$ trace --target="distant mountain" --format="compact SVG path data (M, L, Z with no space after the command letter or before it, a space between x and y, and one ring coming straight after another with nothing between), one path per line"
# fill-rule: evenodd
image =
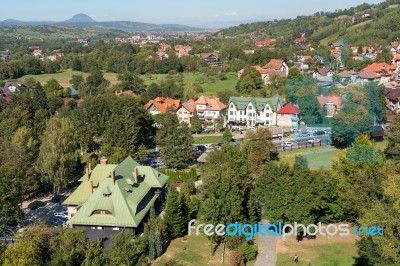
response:
M72 26L85 27L90 27L108 29L112 29L124 31L132 33L135 32L176 32L199 31L203 31L204 29L197 28L183 25L175 24L156 24L136 22L124 21L97 22L87 15L82 13L74 16L72 18L62 22L43 21L41 22L26 22L10 19L5 20L0 22L0 26L27 26L50 25Z
M96 21L94 20L89 16L85 14L82 13L74 15L71 19L70 19L63 22L64 23L70 24L83 23L95 23Z

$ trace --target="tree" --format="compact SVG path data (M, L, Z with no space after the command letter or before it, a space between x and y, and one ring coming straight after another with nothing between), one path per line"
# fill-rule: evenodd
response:
M134 156L136 151L141 144L151 146L154 138L154 132L153 121L149 113L141 106L137 100L129 96L123 96L119 97L114 97L111 107L111 114L105 124L105 128L103 135L104 140L113 147L120 147L129 155Z
M147 151L146 146L142 143L139 147L137 151L137 157L138 161L142 162L142 163L146 161L148 159L148 155Z
M180 124L176 115L171 113L166 113L163 118L159 129L156 136L156 143L160 146L161 158L164 163L165 164L170 167L180 169L184 168L188 159L192 158L193 154L193 150L192 146L193 142L193 138L190 133L190 131L186 123Z
M85 253L85 258L82 264L82 266L103 265L107 265L107 260L104 253L102 247L101 242L102 241L99 240L95 241L89 241L86 252Z
M69 82L71 85L73 87L78 90L81 86L84 86L85 81L82 75L72 75L72 77L69 81Z
M170 186L167 196L166 204L165 208L164 221L167 226L169 230L169 235L171 239L173 239L185 235L187 228L187 220L185 216L184 207L184 203L181 199L178 192L174 186Z
M396 115L395 119L391 122L391 130L389 131L387 136L388 144L385 150L385 154L391 158L395 159L396 161L400 160L400 115Z
M51 79L46 82L46 83L43 87L44 90L49 93L54 93L56 91L63 89L63 88L56 79Z
M226 144L230 142L233 138L233 136L229 128L225 128L223 135L223 142Z
M255 131L251 131L246 134L243 145L245 153L247 158L246 162L249 169L251 173L255 176L257 176L262 173L264 167L266 163L272 159L271 153L275 146L272 141L272 134L268 128L259 128Z
M203 93L203 88L198 84L193 82L189 82L184 86L183 97L186 101L187 100L191 99L196 100L199 93Z
M199 195L201 204L198 217L205 223L215 224L228 224L236 222L245 223L249 220L249 207L248 203L250 198L251 184L244 154L239 147L229 145L225 145L219 150L215 150L209 153L207 158L208 162L201 167L203 184ZM226 237L214 235L210 237L212 243L211 250L214 253L216 245L226 242Z
M201 122L197 113L198 112L194 112L194 113L191 120L191 125L190 129L191 133L198 133L200 131L201 127L202 127Z
M126 72L122 74L119 74L117 77L120 82L118 85L119 89L124 90L131 90L138 94L142 93L145 89L145 87L144 80L140 78L137 74L130 72Z
M145 226L147 227L148 252L150 260L154 260L158 257L162 255L163 251L164 252L168 242L168 228L162 219L158 217L152 217L147 223ZM154 208L151 209L154 211Z
M42 175L43 180L52 183L54 188L54 193L59 192L60 189L66 186L73 172L76 163L75 148L76 150L75 134L75 130L71 120L69 118L59 117L53 117L47 122L45 132L44 130L42 143L40 147L39 157L37 163L37 168Z
M262 88L264 83L259 72L250 66L249 68L246 68L240 78L235 87L237 91L238 91L242 94L249 94L254 90L258 90Z
M377 59L377 62L387 63L388 64L392 64L393 56L392 52L387 47L383 47L381 52L378 55L376 61Z
M310 95L306 96L300 97L297 99L297 103L299 106L301 111L301 115L302 119L306 121L307 124L312 123L322 123L322 115L323 113L322 108L319 103L317 99L314 95Z
M145 262L147 262L146 249L146 239L141 238L128 231L125 231L112 237L112 247L108 250L108 254L110 265L122 265L131 266L140 265Z
M216 132L220 132L225 126L225 120L223 115L221 114L215 119L214 124L215 130Z
M4 253L4 266L22 266L41 265L41 259L37 249L33 243L24 241L22 240L15 243L11 245L9 245Z
M297 67L293 66L294 67L290 67L289 70L288 74L287 79L297 79L302 78L302 76L301 72Z
M85 85L80 88L78 88L79 92L80 97L88 96L92 96L104 93L109 86L110 82L104 78L103 74L100 69L96 69L92 71L91 71L90 75L86 78L86 82Z
M73 230L62 228L60 228L57 234L50 239L51 260L49 264L54 266L61 265L81 265L84 259L86 254L88 241L85 235L84 230Z

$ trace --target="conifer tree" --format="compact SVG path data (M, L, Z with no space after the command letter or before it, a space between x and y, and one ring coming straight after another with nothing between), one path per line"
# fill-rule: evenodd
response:
M169 229L169 236L173 239L184 235L186 231L187 225L186 217L185 217L183 205L178 192L175 187L170 187L167 196L164 220Z

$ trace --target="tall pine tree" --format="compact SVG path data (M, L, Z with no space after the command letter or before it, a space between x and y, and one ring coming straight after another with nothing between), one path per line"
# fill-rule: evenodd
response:
M187 219L185 215L184 205L178 192L175 187L171 186L169 189L167 196L165 211L164 220L169 229L169 235L171 239L183 236L186 232L187 226Z

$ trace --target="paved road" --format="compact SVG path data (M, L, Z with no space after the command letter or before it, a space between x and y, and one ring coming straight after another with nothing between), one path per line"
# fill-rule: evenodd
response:
M275 266L277 258L276 253L276 237L272 236L260 236L259 234L258 239L258 255L255 263L254 266ZM262 222L264 226L270 223L266 220L263 220Z

